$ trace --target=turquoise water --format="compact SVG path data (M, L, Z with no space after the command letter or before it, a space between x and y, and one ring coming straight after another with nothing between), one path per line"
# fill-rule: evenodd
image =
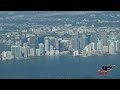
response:
M120 79L120 55L117 55L113 56L96 56L84 58L80 57L66 56L50 56L44 57L44 56L36 58L25 60L18 60L2 61L0 63L0 79ZM100 70L102 65L116 65L112 72L105 76L101 75L98 75L97 71L99 68Z

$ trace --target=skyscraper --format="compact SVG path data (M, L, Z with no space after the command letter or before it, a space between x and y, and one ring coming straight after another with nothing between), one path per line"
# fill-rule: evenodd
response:
M115 43L115 51L117 51L118 52L120 48L120 44L119 40L116 40Z
M61 40L60 43L60 52L64 51L68 51L68 47L69 43L68 45L69 40Z
M92 41L91 46L92 51L95 51L95 43L93 42Z
M18 46L14 45L16 46L11 46L11 51L13 56L16 57L21 57L21 46Z
M100 37L103 42L103 46L107 46L107 32L103 31L105 32L100 32Z
M80 45L78 36L74 36L72 40L72 45L74 50L79 50L79 45L80 47L79 43Z
M6 60L6 58L7 56L5 51L3 51L2 54L2 60Z
M28 55L28 48L26 47L22 47L22 55L23 57L27 57Z
M94 42L95 44L95 49L97 49L97 45L98 39L97 33L91 33L90 42Z
M28 54L26 55L30 56L30 46L26 47L29 48L27 50Z
M50 49L50 45L49 38L47 37L45 37L45 52L49 51Z
M88 46L88 52L92 52L92 45L90 43Z
M54 55L55 51L54 53L54 50L50 50L50 55Z
M109 38L112 40L115 40L117 37L116 32L110 32Z
M57 37L55 40L55 49L59 50L59 39Z
M86 37L86 43L87 45L91 43L91 35L89 34L86 35L87 39Z
M89 44L88 42L89 40L87 39L89 38L85 36L87 35L83 34L80 38L80 49L82 50L85 46Z
M11 49L11 45L9 44L5 44L5 51L10 51Z
M56 47L55 38L56 37L49 37L50 45L54 46L52 47L55 48Z
M28 39L29 45L30 43L30 48L36 48L38 43L38 37L37 37L34 35L30 35Z
M102 51L103 49L103 44L102 40L99 40L98 38L97 49L98 51Z
M30 56L35 56L35 52L34 48L30 48Z
M54 55L54 50L52 45L50 45L50 55Z
M40 49L36 49L36 56L40 56Z
M40 55L44 55L44 45L45 44L41 43L39 44L40 54Z
M70 39L68 43L68 50L71 51L73 50L73 43L71 39Z
M103 51L104 53L108 53L109 51L109 50L108 46L103 46Z
M115 42L111 41L109 47L109 54L115 54L115 48L114 43Z

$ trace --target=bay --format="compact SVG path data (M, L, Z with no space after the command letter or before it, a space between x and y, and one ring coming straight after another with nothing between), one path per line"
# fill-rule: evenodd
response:
M40 57L23 60L17 60L1 61L0 64L0 79L119 79L120 77L120 59L119 61L120 55L109 55L107 56L98 56L86 57L82 57L64 56L42 56ZM100 69L102 65L116 65L116 67L111 71L113 72L109 72L108 75L104 76L103 75L99 75L97 71Z

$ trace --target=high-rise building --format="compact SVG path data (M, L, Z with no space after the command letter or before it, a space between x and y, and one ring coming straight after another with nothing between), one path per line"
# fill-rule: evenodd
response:
M22 47L22 55L23 57L27 57L28 55L28 47Z
M116 40L115 43L115 51L117 51L118 52L120 48L120 44L119 40Z
M107 40L107 46L111 45L110 44L111 41L112 43L112 40Z
M86 52L88 52L89 51L88 46L87 44L83 50Z
M85 36L87 37L86 40L86 45L87 45L91 43L91 36L92 35L88 34Z
M59 50L59 46L60 42L58 38L56 38L55 41L55 49Z
M26 47L28 48L27 51L28 52L27 56L30 56L30 46Z
M82 34L82 36L80 38L80 47L81 51L86 45L88 45L90 41L88 37L86 37L86 34Z
M59 50L55 50L55 55L59 55Z
M88 46L89 45L85 46L81 53L83 57L84 56L87 56L88 50Z
M2 54L2 60L9 60L13 59L12 52L10 51L3 51Z
M16 57L21 57L21 46L20 46L14 45L16 46L11 46L11 51L13 56Z
M30 48L30 56L35 56L35 52L34 48Z
M21 37L21 39L22 43L28 42L27 41L27 37Z
M78 56L79 55L79 51L77 50L75 51L73 51L73 56Z
M109 51L109 50L108 46L103 46L103 51L104 53L108 53Z
M119 40L120 42L120 31L117 35L117 40Z
M28 45L28 43L23 43L23 47L27 47Z
M50 51L46 51L45 55L50 55Z
M118 37L117 36L116 34L118 33L114 32L110 32L109 39L114 40Z
M45 37L45 52L49 51L50 49L50 45L49 38L47 37Z
M7 56L5 51L3 51L2 54L2 60L6 60L6 58Z
M68 50L71 51L73 50L73 43L71 39L70 39L68 43Z
M44 55L44 45L45 44L41 43L39 44L40 54L40 55Z
M36 49L36 56L40 56L40 49Z
M6 51L6 56L8 60L14 59L13 58L13 56L11 51Z
M72 46L74 50L79 50L79 45L80 47L79 43L80 45L78 36L74 36L72 40Z
M107 32L103 31L105 32L100 32L100 37L103 42L103 46L107 46Z
M95 51L95 43L93 42L92 41L91 46L92 51Z
M50 45L50 55L54 55L54 50L52 45Z
M94 42L95 44L95 49L97 49L98 36L97 33L91 33L90 42Z
M103 44L102 40L99 40L98 38L97 49L98 51L102 51L103 49Z
M115 54L115 48L114 43L115 42L111 41L109 47L109 54Z
M90 43L88 46L88 52L92 52L92 45Z
M50 51L53 50L54 50L52 45L50 45Z
M55 45L58 47L56 49L60 51L62 50L60 50L61 48L61 44L62 38L59 38L58 41L58 45Z
M30 48L36 48L38 44L38 37L37 37L34 35L30 35L28 38L28 43L30 44Z
M55 51L54 53L54 50L50 50L50 55L54 55Z
M10 51L11 49L11 45L9 44L5 44L5 51Z
M68 51L68 47L69 43L68 45L69 41L70 40L61 40L60 43L60 52L64 51Z
M49 37L50 45L52 45L54 49L55 47L56 49L56 45L55 41L56 41L55 37Z

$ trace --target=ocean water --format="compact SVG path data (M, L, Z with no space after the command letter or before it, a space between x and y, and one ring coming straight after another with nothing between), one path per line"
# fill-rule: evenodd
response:
M23 60L16 60L0 61L0 79L120 79L120 55L116 55L112 56L110 55L108 56L95 56L83 58L83 57L64 56L42 56L40 57ZM109 72L108 75L99 75L97 72L99 68L100 70L102 65L116 65L116 67L111 71L113 72Z

